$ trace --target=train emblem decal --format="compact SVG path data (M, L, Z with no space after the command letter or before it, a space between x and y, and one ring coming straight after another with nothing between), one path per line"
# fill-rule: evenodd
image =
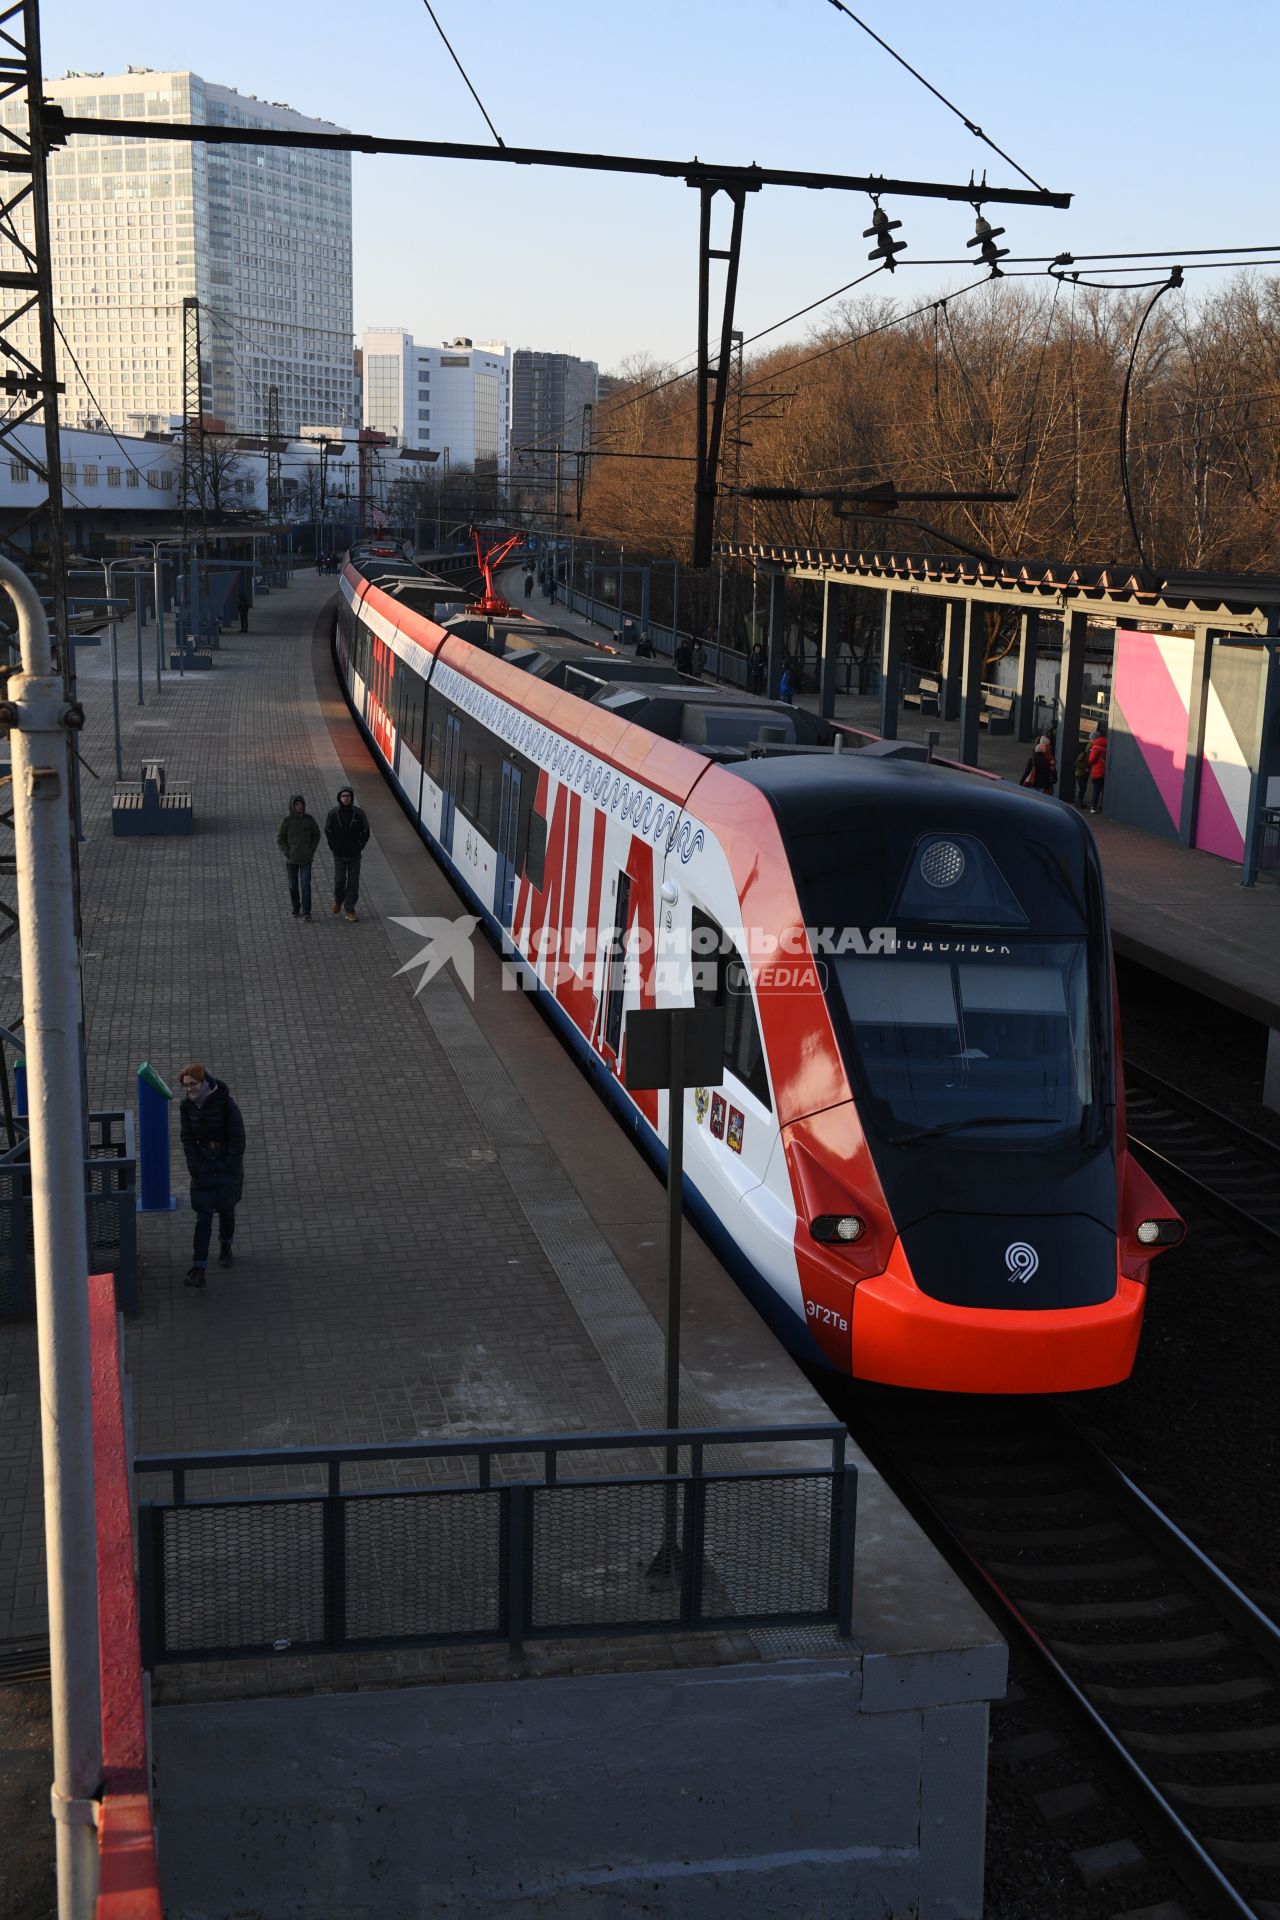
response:
M1010 1283L1020 1280L1025 1284L1036 1274L1040 1264L1038 1252L1028 1243L1022 1242L1012 1242L1005 1251L1007 1278Z

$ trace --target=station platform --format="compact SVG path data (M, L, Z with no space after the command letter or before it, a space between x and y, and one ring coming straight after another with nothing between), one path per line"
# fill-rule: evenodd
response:
M1115 951L1270 1028L1275 1107L1280 1104L1280 876L1260 879L1255 888L1241 888L1237 864L1108 819L1105 813L1089 817L1104 868ZM1032 748L1008 735L983 734L979 742L979 767L1006 780L1020 780ZM959 724L904 708L898 715L898 738L923 742L933 733L939 758L953 758L959 753ZM879 696L836 691L835 719L871 734L879 734ZM612 641L611 633L558 603L553 614L536 586L529 610L595 641ZM816 691L805 691L795 702L816 714L819 704ZM504 590L523 606L517 581L507 574Z
M120 1104L145 1058L175 1087L183 1063L200 1058L239 1100L249 1139L234 1268L185 1289L192 1223L173 1117L175 1212L139 1218L141 1313L126 1326L136 1451L146 1453L636 1429L661 1424L665 1194L525 995L503 991L497 954L474 942L475 1000L445 971L418 993L404 967L423 942L396 919L457 916L461 905L369 760L330 667L333 582L305 575L255 605L248 634L226 634L212 672L147 685L144 708L122 672L123 771L157 758L192 790L192 836L113 839L110 779L84 779L84 990L91 1106ZM165 1908L177 1916L384 1911L634 1913L643 1899L670 1916L978 1914L982 1897L987 1703L1004 1690L1005 1650L993 1628L865 1462L860 1462L852 1640L820 1628L540 1642L518 1661L490 1646L159 1668L153 1718ZM700 1241L686 1233L682 1421L711 1427L825 1421L826 1409ZM0 1323L1 1638L44 1630L35 1329ZM326 851L317 855L313 923L293 919L274 831L296 791L320 820L345 781L371 818L357 925L330 916ZM112 767L110 651L79 655L83 759L101 775Z

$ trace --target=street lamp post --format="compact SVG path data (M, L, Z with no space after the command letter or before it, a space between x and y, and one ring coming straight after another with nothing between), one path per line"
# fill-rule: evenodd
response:
M17 610L22 666L5 687L11 749L28 1104L47 1574L58 1905L59 1920L89 1920L96 1899L98 1858L95 1825L102 1773L86 1214L84 1198L80 987L66 794L71 762L70 733L79 718L54 667L46 615L30 580L11 560L0 556L0 577Z

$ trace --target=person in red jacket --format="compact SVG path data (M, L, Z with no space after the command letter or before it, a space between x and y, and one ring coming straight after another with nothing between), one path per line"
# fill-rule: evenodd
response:
M1102 810L1107 754L1107 740L1105 734L1097 733L1088 750L1088 764L1091 789L1090 800L1090 812L1095 815Z

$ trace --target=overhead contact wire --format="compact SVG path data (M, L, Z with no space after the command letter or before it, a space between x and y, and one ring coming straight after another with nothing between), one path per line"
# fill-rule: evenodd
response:
M859 27L963 123L967 130L984 143L1033 187L1042 192L1047 190L992 140L983 129L935 87L899 53L841 0L829 0L829 4Z
M481 113L499 148L504 148L505 144L494 125L442 27L431 5L429 0L423 0L423 4Z

